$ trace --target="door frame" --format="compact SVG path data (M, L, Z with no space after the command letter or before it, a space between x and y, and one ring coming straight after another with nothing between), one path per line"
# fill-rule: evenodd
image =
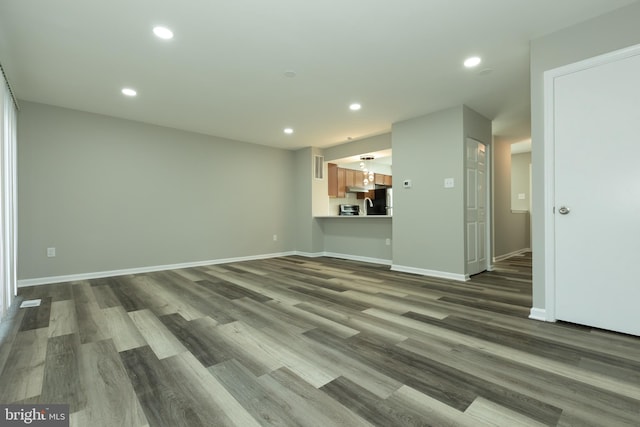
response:
M544 273L545 287L545 307L543 311L532 309L531 318L553 322L557 321L556 312L556 284L555 217L555 99L555 89L554 85L555 79L570 74L624 59L640 54L640 44L610 52L550 70L544 72L544 163L543 167L544 177L545 210L544 215L544 254L545 269Z

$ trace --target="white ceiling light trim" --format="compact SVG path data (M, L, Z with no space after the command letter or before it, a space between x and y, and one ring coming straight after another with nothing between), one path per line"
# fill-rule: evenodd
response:
M137 95L137 91L131 88L123 88L121 91L122 94L129 97L134 97Z
M157 26L153 28L153 33L159 38L165 40L169 40L173 38L174 36L173 32L168 28L161 26Z
M357 111L361 109L362 107L360 103L352 103L351 105L350 103L349 109L353 111Z
M291 128L285 128L283 131L284 133L289 135L294 133L294 130Z

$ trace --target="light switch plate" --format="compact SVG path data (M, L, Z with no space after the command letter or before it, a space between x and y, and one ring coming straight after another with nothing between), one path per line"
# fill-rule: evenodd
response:
M524 200L526 198L525 193L518 193L518 199L520 200Z
M444 188L453 188L454 186L454 178L445 178L444 181Z
M412 180L410 179L408 179L403 181L403 188L412 188Z

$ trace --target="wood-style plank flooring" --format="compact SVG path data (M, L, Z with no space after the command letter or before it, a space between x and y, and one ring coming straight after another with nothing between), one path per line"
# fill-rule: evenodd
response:
M269 425L309 426L500 425L597 426L640 425L640 338L562 323L548 324L527 319L531 303L531 257L529 253L497 264L496 270L478 275L466 283L393 272L388 267L328 258L287 257L24 288L19 293L25 299L42 298L41 307L19 309L8 325L8 331L0 349L0 403L69 403L74 426L246 426Z

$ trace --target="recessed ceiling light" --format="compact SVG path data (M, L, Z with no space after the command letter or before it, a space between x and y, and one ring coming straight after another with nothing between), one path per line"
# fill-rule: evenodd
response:
M291 70L287 70L282 74L287 77L292 78L296 77L297 73L295 71Z
M153 33L158 37L162 39L167 40L172 39L174 35L172 31L169 29L165 27L159 26L157 26L153 28Z
M131 88L124 88L120 91L126 96L133 97L137 95L137 91Z
M352 103L349 107L349 109L353 111L357 111L361 109L361 104L357 103Z
M481 62L481 58L479 57L469 57L471 58L467 58L464 62L464 66L468 68L472 68L478 66Z
M292 128L285 128L284 131L285 134L293 134L293 132L294 132Z

